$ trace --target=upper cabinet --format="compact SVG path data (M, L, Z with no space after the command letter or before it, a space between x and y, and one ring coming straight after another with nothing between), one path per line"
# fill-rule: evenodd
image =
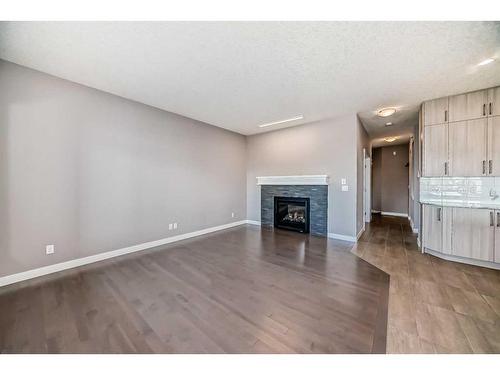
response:
M487 103L488 99L488 90L487 89L449 97L449 122L472 120L488 116L488 107Z
M497 88L492 88L488 90L488 97L487 110L488 116L500 116L500 87L495 87Z
M423 175L431 177L440 177L449 175L448 164L448 124L441 124L424 127L423 161Z
M500 87L491 88L428 101L423 104L423 126L421 130L422 142L422 175L429 177L435 176L466 177L493 176L500 176Z
M449 123L449 135L448 139L449 159L449 175L465 177L484 176L488 175L487 150L487 119L477 119L473 120Z
M448 122L448 97L444 97L439 99L431 100L424 103L423 111L424 115L424 126L431 125L440 124Z

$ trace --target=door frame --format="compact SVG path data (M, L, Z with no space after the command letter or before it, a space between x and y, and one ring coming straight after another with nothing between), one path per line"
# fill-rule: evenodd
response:
M371 157L367 157L366 153L366 149L363 149L363 227L365 227L365 223L371 221Z

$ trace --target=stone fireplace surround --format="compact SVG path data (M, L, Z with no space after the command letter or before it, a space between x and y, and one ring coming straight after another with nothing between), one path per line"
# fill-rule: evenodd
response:
M303 176L273 176L257 177L258 185L261 185L261 225L266 226L274 226L274 196L310 198L310 234L327 237L328 219L328 176L325 175Z

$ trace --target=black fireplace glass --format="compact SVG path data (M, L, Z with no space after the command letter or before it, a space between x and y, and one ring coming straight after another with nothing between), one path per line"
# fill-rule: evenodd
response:
M276 196L274 199L274 227L305 233L309 233L309 215L310 211L309 206L309 198L285 197L280 197Z

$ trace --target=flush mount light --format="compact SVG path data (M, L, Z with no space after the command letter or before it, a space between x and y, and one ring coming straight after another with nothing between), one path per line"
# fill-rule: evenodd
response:
M283 120L267 123L259 125L257 126L260 127L265 127L280 124L297 120L303 119L303 115L301 115L295 117Z
M484 60L477 65L481 66L486 65L493 62L494 60L493 58L489 58L485 60Z
M385 141L390 143L395 141L398 137L386 137L388 138L384 138L384 142Z
M388 122L384 125L387 126L391 126L394 124L392 122Z
M383 108L377 112L377 115L381 117L387 117L393 115L396 111L396 109L394 108Z

